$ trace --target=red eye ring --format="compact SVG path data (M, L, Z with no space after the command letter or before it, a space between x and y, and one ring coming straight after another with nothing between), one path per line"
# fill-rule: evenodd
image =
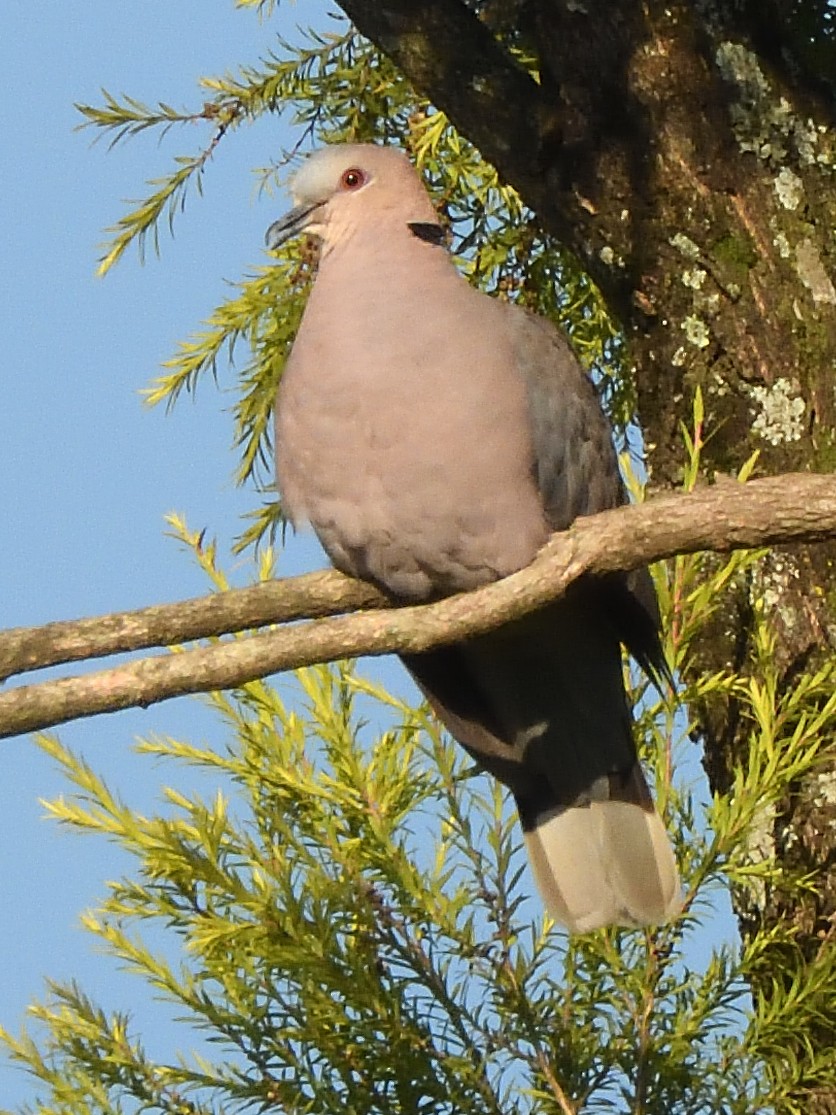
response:
M349 191L358 189L366 183L366 175L360 168L353 167L345 170L342 174L340 180L340 185L341 189Z

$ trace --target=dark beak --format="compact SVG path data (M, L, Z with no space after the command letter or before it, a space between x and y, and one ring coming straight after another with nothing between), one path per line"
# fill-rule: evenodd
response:
M272 224L267 231L265 239L268 250L275 251L284 243L291 238L303 232L314 216L321 207L321 203L316 203L297 206Z

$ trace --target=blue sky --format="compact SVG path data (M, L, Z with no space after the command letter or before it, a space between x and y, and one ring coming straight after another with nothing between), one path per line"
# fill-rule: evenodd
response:
M193 109L204 101L196 79L257 59L272 47L277 30L293 38L296 23L324 22L323 3L284 6L264 25L252 11L235 11L231 0L146 0L140 7L106 0L82 0L68 19L66 3L5 0L0 28L0 65L5 81L4 155L0 170L4 214L0 300L5 347L0 408L0 500L4 528L0 536L0 627L35 624L180 599L207 591L202 576L165 532L164 516L174 510L227 545L256 496L233 488L231 395L209 384L170 413L144 408L139 395L175 347L225 297L227 285L264 260L263 234L287 201L259 196L252 168L265 165L296 138L282 121L266 120L228 136L206 172L204 197L191 194L172 241L163 234L161 260L150 254L144 268L131 253L103 280L94 274L104 228L124 213L123 199L141 197L145 181L170 169L172 155L196 153L209 139L202 127L177 132L160 147L151 135L108 152L104 141L91 147L92 131L74 131L81 119L72 102L98 103L101 89ZM153 1054L188 1041L161 1028L154 1008L136 1001L136 983L114 972L80 928L79 915L127 865L115 848L67 833L45 819L40 801L66 790L63 778L28 738L0 742L0 1023L16 1031L46 978L76 979L109 1009L130 1003L141 1031L144 1018L155 1019ZM58 732L138 808L152 808L171 773L131 754L132 740L156 731L199 740L217 739L221 727L192 699L64 726ZM0 1107L14 1108L35 1095L26 1075L0 1062ZM285 572L320 563L313 546L304 541L293 546Z
M93 0L67 6L54 0L4 0L0 25L0 59L7 109L0 181L4 210L0 294L4 348L0 410L0 585L0 627L35 624L199 595L208 589L201 575L165 532L164 515L177 510L225 544L236 534L238 515L254 504L255 495L234 489L230 397L207 383L195 403L185 398L172 414L143 406L139 394L174 348L225 297L226 285L263 260L264 231L286 204L286 198L259 198L251 168L264 165L293 139L285 124L269 120L231 135L206 172L204 198L191 194L172 241L164 234L160 261L151 254L144 268L131 253L103 280L94 275L103 229L124 213L123 199L141 197L145 181L169 169L172 154L197 152L210 136L200 127L177 132L161 148L151 135L108 152L80 123L73 102L99 103L101 89L193 109L204 102L196 79L257 59L273 45L277 29L292 37L296 24L322 18L322 4L286 5L268 24L226 0L146 0L141 6ZM115 974L80 928L79 915L126 866L117 850L62 830L45 818L39 801L65 790L61 776L28 738L0 742L0 1023L16 1031L29 1001L42 993L44 978L76 979L110 1009L133 1005L137 982ZM195 700L183 700L63 727L59 732L137 806L151 808L172 772L130 754L135 736L155 731L212 740L221 729ZM0 1062L0 1109L34 1099L28 1077ZM293 563L310 566L319 559L304 545Z

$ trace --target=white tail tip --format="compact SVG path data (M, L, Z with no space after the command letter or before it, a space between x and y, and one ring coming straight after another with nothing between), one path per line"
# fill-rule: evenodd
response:
M652 807L619 800L596 800L542 814L535 828L524 834L535 879L548 911L571 932L580 933L611 925L636 927L663 923L674 917L682 907L681 885L673 851L660 815Z

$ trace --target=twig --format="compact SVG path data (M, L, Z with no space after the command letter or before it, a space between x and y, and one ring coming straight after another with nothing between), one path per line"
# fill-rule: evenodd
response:
M67 663L153 647L161 647L305 618L310 619L372 607L383 608L389 605L388 599L372 586L331 570L249 586L175 603L71 621L60 621L33 628L15 628L0 632L0 682L21 673Z

